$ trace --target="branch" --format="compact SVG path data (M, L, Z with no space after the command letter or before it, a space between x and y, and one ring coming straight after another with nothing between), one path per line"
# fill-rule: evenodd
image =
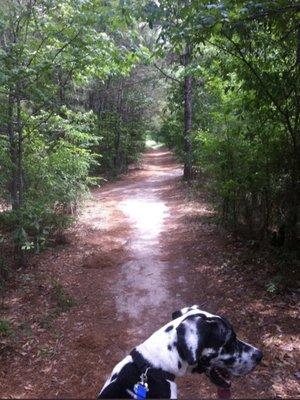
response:
M154 67L163 75L168 79L172 80L178 83L181 83L181 81L174 77L169 75L164 71L155 63L153 63Z
M79 30L73 38L72 38L59 49L54 56L52 60L52 63L60 53L68 46L78 37L81 32L81 30Z
M55 92L52 96L43 102L34 113L30 114L30 116L23 122L22 127L23 128L27 125L28 121L34 116L38 114L42 109L48 105L49 106L51 105L56 97L57 94ZM67 72L67 76L63 83L62 81L61 87L65 87L67 85L72 76L73 71L74 73L75 67ZM55 111L54 109L52 112L51 110L51 116ZM48 120L50 117L47 119Z
M27 67L29 67L32 62L37 55L40 50L45 42L50 38L51 34L48 34L50 35L44 37L39 44L36 50L33 55L29 60L27 64ZM56 32L56 35L61 33L67 28L65 27L60 30Z
M260 83L264 89L266 94L271 100L286 121L287 126L294 139L294 133L288 116L283 110L269 90L264 81L255 69L251 63L245 57L243 53L236 43L230 38L225 34L224 35L235 48L239 55L239 57L248 67L252 73Z

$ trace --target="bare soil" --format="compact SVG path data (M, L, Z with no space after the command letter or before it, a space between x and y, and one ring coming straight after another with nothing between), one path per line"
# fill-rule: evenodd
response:
M147 338L151 333L170 320L172 312L187 305L202 304L204 309L228 317L241 338L262 348L264 355L263 363L254 373L233 382L233 396L237 398L296 398L300 392L299 373L299 337L297 333L299 310L296 291L281 295L271 295L265 291L265 273L255 260L255 251L251 250L242 242L221 231L214 222L215 215L204 194L192 200L187 189L181 182L181 169L170 153L163 149L147 152L144 157L142 167L94 192L84 206L75 226L67 232L67 243L51 248L32 258L26 270L20 270L9 284L0 316L11 321L14 330L9 336L0 338L0 396L8 398L94 398L114 366L135 346ZM216 388L202 375L178 378L179 398L216 398Z

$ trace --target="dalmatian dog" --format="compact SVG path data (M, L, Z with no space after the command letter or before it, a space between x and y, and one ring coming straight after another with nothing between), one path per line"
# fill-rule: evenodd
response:
M158 330L144 342L133 349L131 353L116 365L98 396L98 399L105 398L162 398L177 399L177 388L174 381L175 377L179 377L189 373L205 373L210 380L219 388L228 389L231 384L231 377L236 377L248 374L258 365L262 358L262 352L253 346L238 339L231 325L226 318L211 314L201 310L199 306L195 305L191 307L187 307L173 313L173 320ZM143 389L143 394L139 393L139 389Z

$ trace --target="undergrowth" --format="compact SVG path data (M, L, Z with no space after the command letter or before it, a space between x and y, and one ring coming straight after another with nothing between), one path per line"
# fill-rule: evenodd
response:
M0 319L0 336L10 336L12 334L13 330L11 323L6 319Z

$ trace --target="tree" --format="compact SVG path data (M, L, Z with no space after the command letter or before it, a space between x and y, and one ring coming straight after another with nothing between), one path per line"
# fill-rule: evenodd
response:
M299 5L291 1L253 3L245 1L219 2L196 1L191 3L189 8L181 9L166 2L160 2L166 13L174 12L180 23L180 28L174 24L165 22L162 31L175 47L184 36L193 46L193 70L194 82L202 81L193 97L193 134L191 135L194 163L210 176L210 187L222 204L224 220L239 228L247 226L257 238L268 238L271 231L285 230L285 246L296 247L298 234L297 229L299 218L299 66L299 24L297 16ZM174 135L167 133L175 144ZM178 97L172 95L171 100L177 99L179 105ZM177 108L170 104L171 109Z
M5 134L1 136L1 161L0 180L4 183L1 195L12 207L10 215L15 241L19 249L32 247L39 248L39 236L43 241L47 231L65 225L65 215L71 203L75 202L86 189L89 179L90 168L98 157L93 154L93 148L102 136L97 130L99 123L96 115L87 108L85 104L81 108L74 100L79 87L83 89L91 79L103 80L128 74L138 57L130 47L119 46L115 38L127 26L117 1L81 0L22 0L2 1L0 11L0 75L1 87L0 126ZM55 218L59 209L61 221Z

